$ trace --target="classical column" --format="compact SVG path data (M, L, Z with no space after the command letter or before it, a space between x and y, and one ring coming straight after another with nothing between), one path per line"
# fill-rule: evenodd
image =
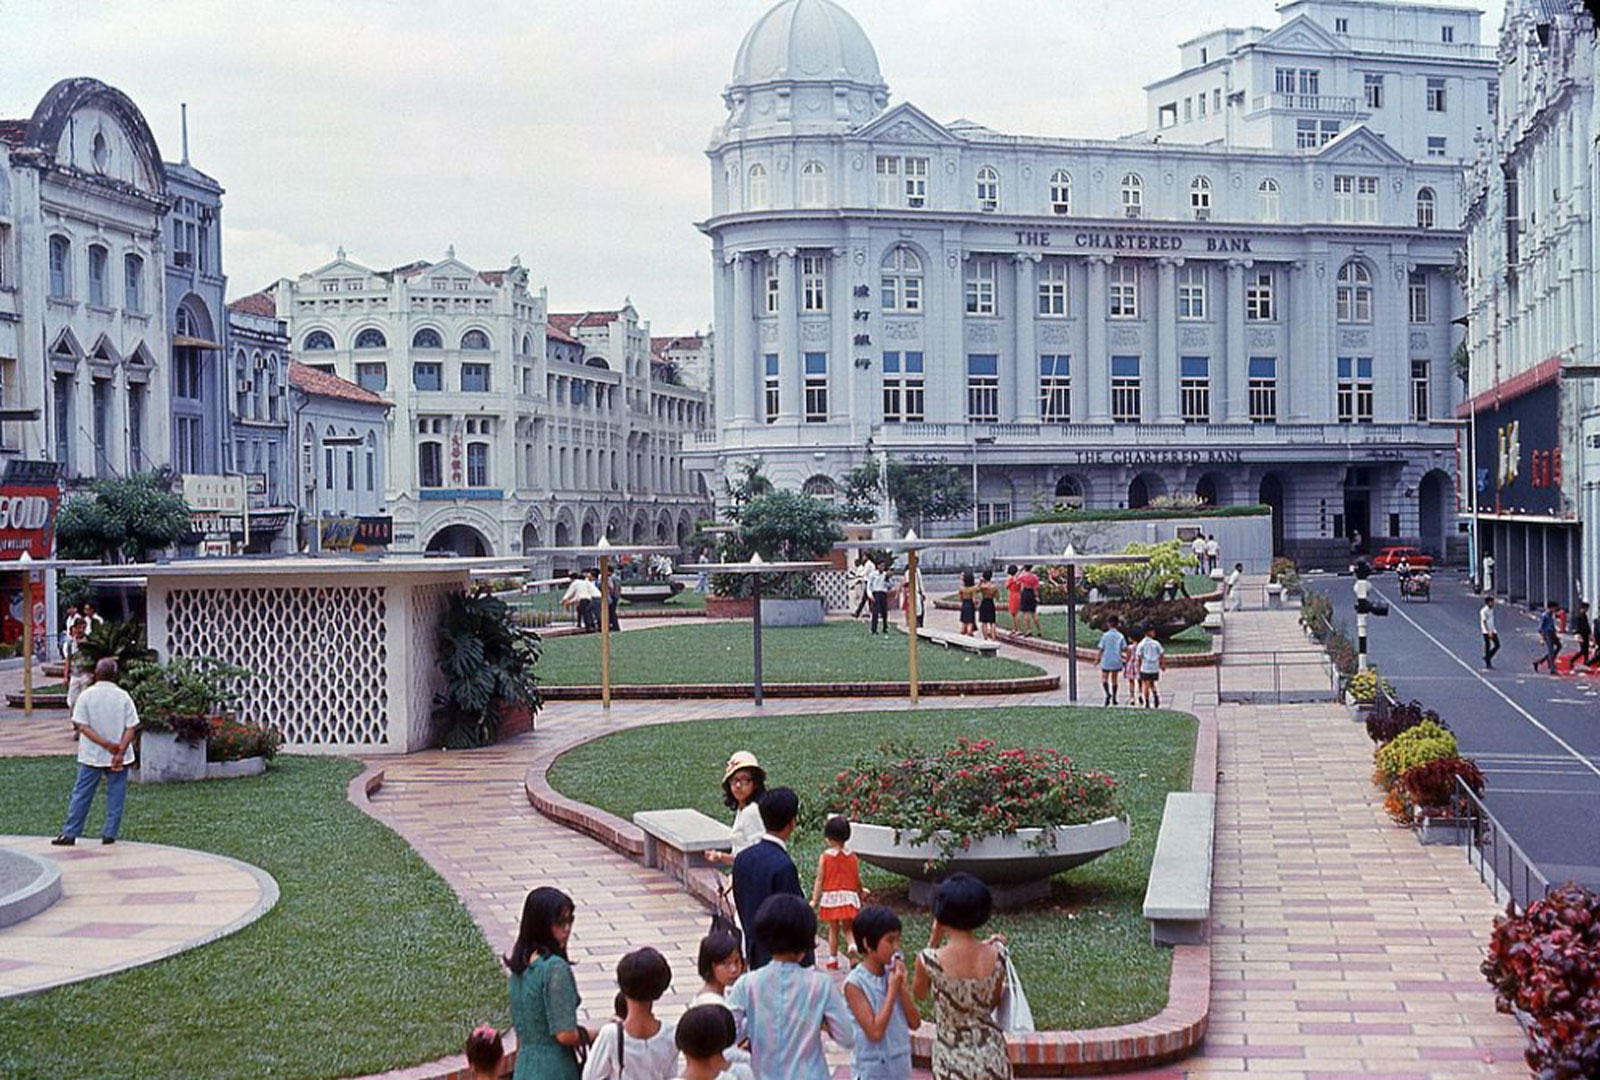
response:
M1014 299L1015 327L1013 386L1015 393L1012 419L1022 423L1037 423L1039 419L1039 365L1035 337L1036 286L1035 282L1036 270L1042 256L1032 253L1020 253L1013 256L1015 295Z
M1074 392L1074 417L1082 416L1088 423L1109 423L1109 356L1107 346L1107 321L1109 314L1107 287L1107 271L1112 257L1094 255L1087 259L1088 280L1086 309L1084 315L1087 326L1087 354L1074 372L1074 383L1082 385L1082 392Z
M1333 421L1332 386L1319 381L1314 353L1316 321L1315 277L1305 260L1289 263L1286 274L1287 306L1279 305L1279 322L1287 327L1287 349L1279 347L1276 370L1280 421L1287 423L1328 423Z
M755 408L757 385L755 366L755 330L752 300L752 270L754 261L748 254L736 253L726 259L727 272L732 273L734 288L731 367L733 394L731 418L735 424L749 424L755 422L757 415Z
M1226 358L1223 377L1224 421L1228 423L1245 423L1249 420L1248 397L1248 354L1245 337L1245 270L1253 266L1252 260L1230 260L1226 266Z
M1404 423L1410 419L1410 360L1409 273L1414 267L1403 252L1391 256L1391 288L1385 289L1375 280L1375 305L1371 352L1374 368L1374 421L1380 423Z
M1155 421L1159 423L1177 423L1181 420L1178 397L1179 368L1177 349L1177 323L1176 268L1184 263L1182 259L1162 258L1157 260L1158 280L1156 304L1157 324L1156 391L1154 397L1157 407Z
M802 414L802 391L801 358L799 352L800 299L796 275L796 249L790 248L767 253L777 260L778 300L779 404L779 422L799 422Z

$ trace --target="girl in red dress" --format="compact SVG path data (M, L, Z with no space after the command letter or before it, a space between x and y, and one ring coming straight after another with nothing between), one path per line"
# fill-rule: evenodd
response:
M848 819L835 815L827 821L823 830L827 846L820 857L812 899L820 921L827 926L830 956L826 965L831 971L839 968L839 939L842 926L848 946L850 939L850 924L861 909L861 899L866 891L861 887L858 857L845 847L852 831Z
M1013 632L1017 632L1021 601L1021 583L1017 566L1013 564L1007 567L1007 579L1005 587L1007 592L1007 607Z

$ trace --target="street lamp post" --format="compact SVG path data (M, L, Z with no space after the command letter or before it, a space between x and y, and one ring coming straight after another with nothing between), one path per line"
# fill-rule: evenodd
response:
M764 705L764 686L762 668L762 626L761 595L762 575L798 572L812 572L831 569L832 563L820 561L766 562L757 554L753 554L748 562L699 564L697 569L710 574L730 574L750 577L752 586L753 608L753 694L755 706Z

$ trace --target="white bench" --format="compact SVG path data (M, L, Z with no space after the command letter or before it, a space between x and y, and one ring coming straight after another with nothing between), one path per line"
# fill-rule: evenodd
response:
M982 656L997 656L999 643L974 636L955 634L923 627L918 627L918 638L949 648L958 648Z
M707 865L703 853L714 850L731 850L731 829L729 825L692 808L636 812L632 821L644 834L644 864L648 867L663 869L680 881L684 881L690 869Z
M1142 913L1150 925L1153 945L1201 944L1205 941L1210 908L1215 817L1215 795L1206 793L1172 792L1167 797Z

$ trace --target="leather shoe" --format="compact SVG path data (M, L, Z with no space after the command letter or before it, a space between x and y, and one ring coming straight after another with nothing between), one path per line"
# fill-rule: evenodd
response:
M112 836L101 836L101 843L104 845L116 844L117 838Z
M51 845L56 846L75 846L76 838L64 834L58 836L50 841Z

